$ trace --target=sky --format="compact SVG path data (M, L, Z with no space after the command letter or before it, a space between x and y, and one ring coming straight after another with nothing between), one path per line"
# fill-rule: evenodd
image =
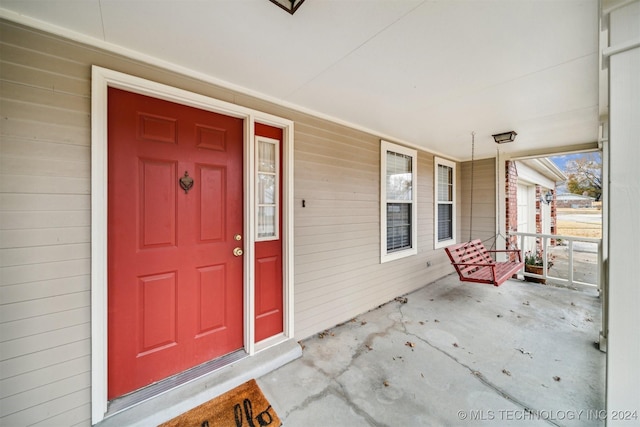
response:
M571 154L549 157L549 159L553 161L559 169L565 172L567 163L580 157L587 155L595 155L599 161L601 161L601 157L599 152L592 152L588 153L583 153Z
M583 156L595 156L596 160L601 163L601 152L590 152L588 153L582 153L562 155L549 157L549 158L562 172L566 172L566 168L568 163L574 160ZM566 182L564 183L559 183L557 189L559 193L564 193L568 192L566 186Z

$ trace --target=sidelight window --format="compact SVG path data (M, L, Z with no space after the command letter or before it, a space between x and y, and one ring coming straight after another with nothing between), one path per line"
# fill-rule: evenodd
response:
M274 139L258 136L257 135L256 140L256 228L256 241L277 240L279 237L279 205L280 201L279 188L279 141Z

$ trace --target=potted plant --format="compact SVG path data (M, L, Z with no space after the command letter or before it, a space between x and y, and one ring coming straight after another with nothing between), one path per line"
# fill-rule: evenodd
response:
M543 274L543 259L542 250L534 252L530 251L526 252L524 257L525 269L526 272L536 274L542 276ZM524 275L525 282L526 281L545 284L546 280L542 278L535 277L531 277Z

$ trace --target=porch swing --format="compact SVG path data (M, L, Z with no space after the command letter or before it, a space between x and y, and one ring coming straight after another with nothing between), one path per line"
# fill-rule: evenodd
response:
M475 149L475 132L472 132L472 140L470 210L469 241L445 247L445 250L452 264L459 276L460 281L491 284L498 287L524 267L521 252L518 248L501 250L493 249L498 236L505 238L501 233L499 229L497 234L488 240L494 239L490 249L485 248L484 241L477 239L472 240L473 222L474 159ZM492 255L503 253L508 255L508 261L496 261ZM497 158L499 163L499 151L497 151ZM500 204L498 202L498 218Z

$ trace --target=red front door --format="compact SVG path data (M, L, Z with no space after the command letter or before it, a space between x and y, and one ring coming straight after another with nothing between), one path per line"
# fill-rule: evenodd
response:
M233 250L243 245L235 236L243 236L243 192L242 169L243 147L243 120L110 88L108 96L108 399L114 398L238 349L243 346L243 258Z

